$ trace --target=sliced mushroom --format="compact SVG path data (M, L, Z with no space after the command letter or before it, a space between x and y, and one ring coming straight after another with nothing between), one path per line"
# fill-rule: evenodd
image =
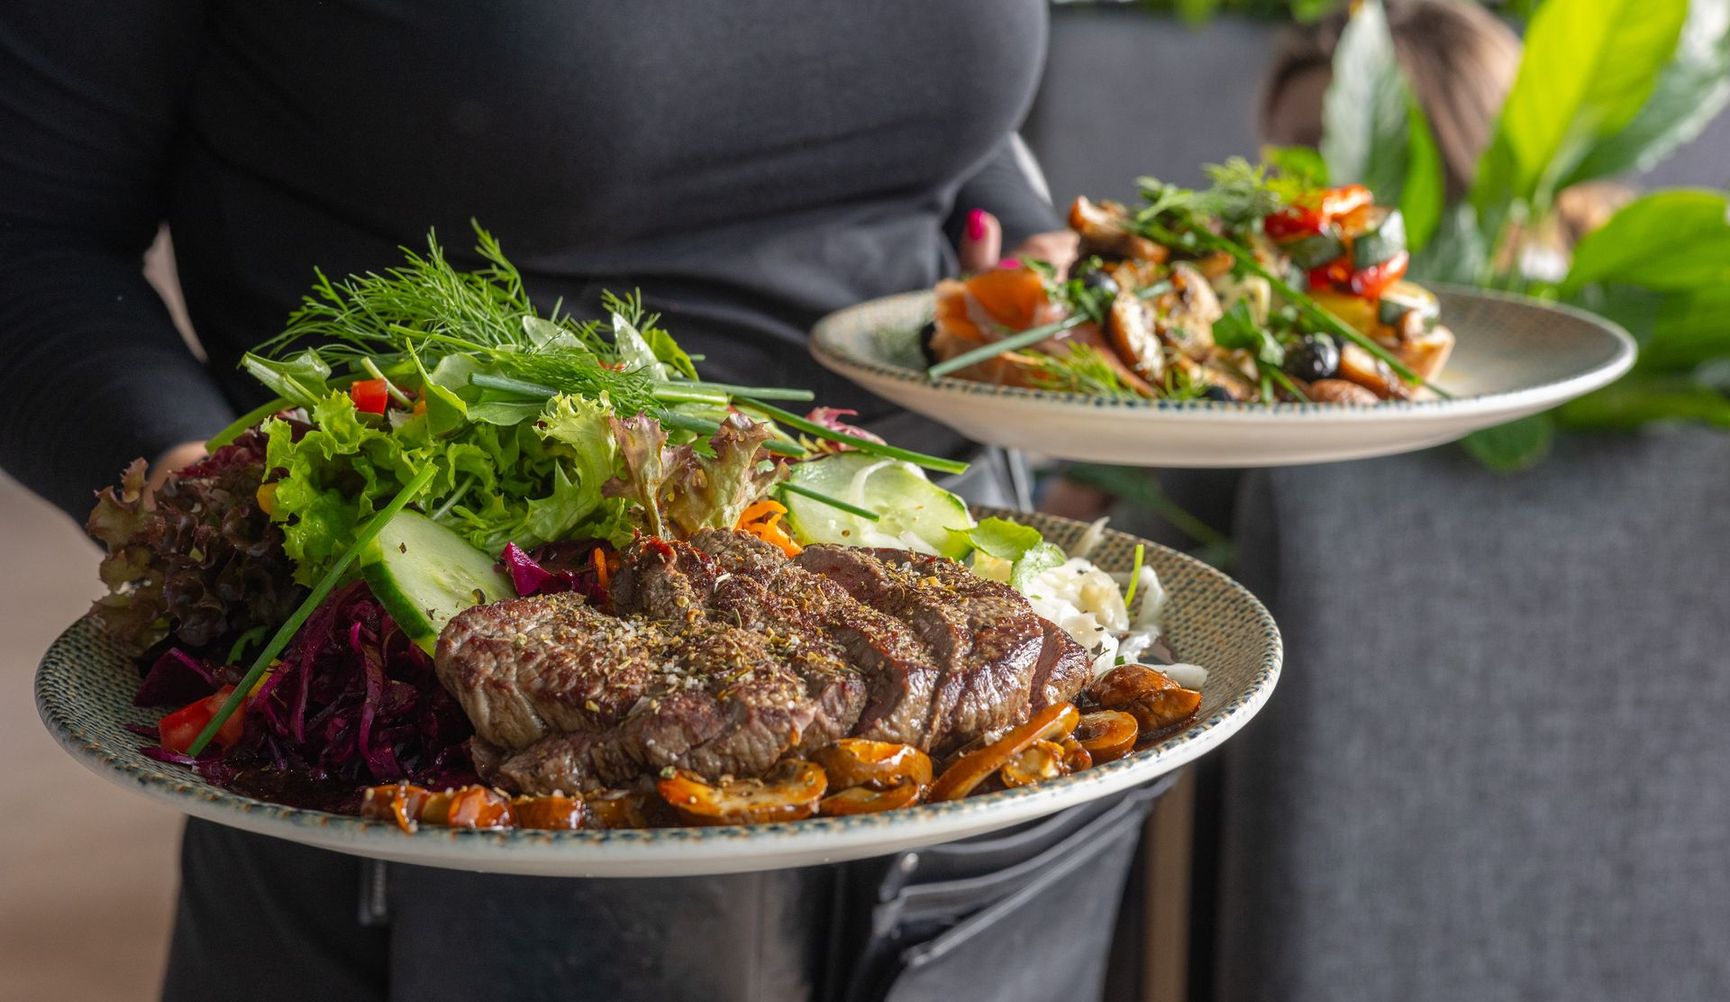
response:
M1125 664L1114 668L1088 685L1086 692L1102 707L1126 712L1133 716L1142 732L1159 730L1181 722L1194 714L1200 705L1201 693L1181 687L1157 668L1138 664Z
M843 790L854 787L867 786L875 790L889 790L910 781L921 787L930 784L933 774L932 762L925 752L911 745L857 738L844 738L817 751L813 757L825 772L830 790Z
M999 771L999 776L1006 787L1017 788L1060 776L1065 773L1064 762L1066 754L1062 746L1056 742L1048 740L1038 740L1007 761Z
M1131 714L1122 710L1105 709L1084 714L1076 729L1074 737L1094 761L1102 764L1123 757L1133 749L1139 733L1138 720Z
M1205 359L1214 347L1212 325L1224 314L1219 300L1209 281L1190 263L1180 262L1171 266L1172 291L1155 299L1156 329L1177 350L1197 361Z
M934 802L963 798L1011 759L1036 741L1058 741L1073 730L1080 717L1079 711L1070 702L1049 706L1033 715L1029 721L1010 730L997 740L960 756L938 776L930 791L930 800Z
M1064 751L1064 767L1067 772L1076 772L1092 767L1094 760L1092 754L1080 743L1075 732L1064 737L1059 743Z
M1095 203L1085 197L1078 197L1072 204L1069 215L1069 226L1080 236L1079 257L1097 256L1110 259L1126 259L1162 262L1169 257L1169 250L1162 245L1129 231L1127 227L1127 212L1122 205L1109 201Z
M1345 404L1376 404L1380 399L1370 390L1356 383L1341 379L1331 378L1310 382L1303 390L1311 402Z
M430 795L424 802L418 819L421 823L456 828L485 829L510 827L512 820L509 801L502 793L484 786L472 785Z
M819 813L825 816L833 816L872 813L912 806L918 802L926 787L910 780L884 790L876 790L866 786L854 786L823 798L819 805Z
M424 805L431 794L427 789L404 782L390 785L369 787L364 792L359 816L369 819L393 821L402 831L412 833L417 829Z
M1163 345L1156 332L1150 309L1146 304L1128 291L1119 291L1112 301L1106 317L1106 331L1119 358L1138 375L1153 383L1163 380L1165 366Z
M1336 373L1339 378L1356 384L1366 389L1379 399L1408 399L1413 391L1381 361L1357 344L1346 342L1340 345L1340 364Z
M515 825L519 828L549 830L576 830L583 826L585 811L583 799L561 794L546 795L518 797L511 800L510 809Z
M1437 326L1429 331L1408 338L1395 353L1405 365L1426 381L1434 378L1444 367L1455 345L1455 336L1447 327Z
M662 797L688 824L703 825L751 824L805 819L813 814L828 787L823 769L812 761L789 760L778 765L761 779L722 779L713 783L692 771L680 770L658 781L657 787Z
M616 829L649 827L651 823L650 810L652 795L640 790L609 790L585 796L584 801L587 826L593 828Z

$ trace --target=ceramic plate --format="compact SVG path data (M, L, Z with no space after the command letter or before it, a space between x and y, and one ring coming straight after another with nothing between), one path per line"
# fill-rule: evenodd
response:
M137 668L88 618L76 622L47 650L36 675L36 699L41 717L59 742L84 765L108 781L196 817L336 851L401 862L482 871L557 876L674 876L805 866L887 853L988 832L1149 782L1215 748L1259 710L1276 684L1282 657L1280 636L1271 617L1249 592L1216 570L1171 550L1149 544L1146 557L1167 590L1165 637L1180 658L1210 669L1197 721L1187 729L1120 760L1033 787L880 814L739 827L598 831L458 831L428 827L410 835L387 823L277 805L223 791L186 770L141 755L142 739L124 729L127 723L151 725L159 713L130 704L139 679ZM1128 570L1136 538L1109 531L1093 558L1109 570ZM1022 515L1062 546L1075 542L1085 527L1066 520Z
M1453 441L1473 431L1546 410L1613 381L1631 366L1636 348L1626 331L1590 313L1517 296L1438 287L1442 322L1456 333L1457 347L1437 384L1453 398L1350 406L1301 404L1248 405L1214 402L1110 401L1054 392L1007 387L954 378L928 379L916 332L933 315L931 293L914 293L877 300L831 314L817 324L810 344L818 362L879 395L951 427L976 441L1061 459L1154 467L1238 467L1294 465L1398 454Z

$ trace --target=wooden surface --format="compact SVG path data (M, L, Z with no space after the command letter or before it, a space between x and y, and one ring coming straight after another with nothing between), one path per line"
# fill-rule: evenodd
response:
M0 588L0 803L8 807L0 815L0 1000L7 1002L126 1002L158 997L178 866L179 815L114 788L89 774L55 744L36 717L31 683L37 658L63 626L81 614L101 588L96 576L97 552L70 520L0 475L0 551L6 554Z
M1170 792L1157 800L1147 823L1146 913L1142 984L1142 1002L1185 1002L1187 990L1187 960L1190 933L1191 861L1195 797L1194 770L1184 769Z

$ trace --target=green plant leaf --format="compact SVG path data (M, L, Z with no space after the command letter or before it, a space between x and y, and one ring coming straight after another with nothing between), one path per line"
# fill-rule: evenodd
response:
M1713 388L1682 378L1636 373L1600 390L1570 402L1553 413L1565 428L1577 430L1606 431L1630 430L1649 423L1664 421L1697 422L1730 428L1730 399Z
M1586 180L1637 170L1649 169L1699 134L1730 102L1730 0L1692 0L1672 61L1662 71L1646 105L1627 126L1592 149L1563 182L1562 187Z
M1642 369L1653 371L1687 371L1716 359L1730 358L1730 285L1713 285L1708 287L1664 296L1649 336L1642 347L1638 363Z
M1440 155L1426 116L1415 98L1407 94L1407 168L1398 205L1405 220L1408 249L1414 253L1421 251L1433 237L1440 223L1446 204L1445 179Z
M1373 191L1379 204L1399 206L1406 220L1409 249L1419 251L1434 234L1446 204L1441 159L1427 120L1404 77L1381 3L1369 0L1357 8L1342 34L1333 59L1333 78L1324 97L1324 132L1320 150L1331 183L1363 183Z
M1447 282L1459 284L1477 284L1487 267L1487 251L1471 205L1461 202L1444 211L1432 239L1419 251L1414 253L1409 272L1411 279L1421 282Z
M1378 0L1368 0L1357 9L1343 31L1332 61L1333 77L1324 97L1322 153L1332 184L1362 183L1372 189L1379 204L1398 205L1408 172L1408 90L1400 69L1384 12Z
M1471 195L1483 234L1498 235L1514 201L1546 203L1558 185L1598 144L1629 126L1652 94L1659 77L1674 51L1688 7L1687 0L1547 0L1534 13L1525 36L1523 59L1488 148L1481 159Z
M1538 414L1502 425L1475 432L1462 440L1462 444L1469 453L1486 467L1497 472L1512 473L1531 468L1548 455L1553 435L1553 422L1548 414Z
M1570 271L1562 287L1563 295L1572 295L1588 284L1603 282L1635 285L1658 291L1691 291L1730 280L1730 197L1721 192L1696 189L1672 189L1644 196L1623 207L1603 226L1589 234L1576 246Z

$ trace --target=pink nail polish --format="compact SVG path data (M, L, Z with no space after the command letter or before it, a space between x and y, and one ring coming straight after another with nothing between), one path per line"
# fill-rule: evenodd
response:
M971 241L981 240L986 234L986 213L981 209L976 208L970 210L966 218L965 231L966 238Z
M1004 258L999 261L998 267L1005 269L1019 269L1022 265L1018 258Z

